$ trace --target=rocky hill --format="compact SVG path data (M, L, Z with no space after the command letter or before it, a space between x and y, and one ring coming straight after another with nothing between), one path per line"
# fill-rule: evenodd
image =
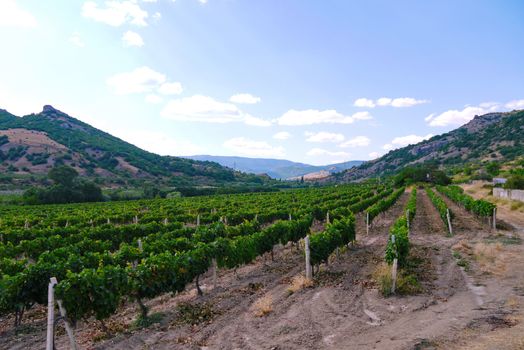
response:
M215 162L191 160L177 157L161 156L148 152L78 120L48 105L40 113L19 117L11 114L5 110L0 110L0 170L3 175L3 181L7 178L21 181L27 183L29 179L37 179L39 175L45 175L54 165L61 164L72 166L83 176L96 179L108 185L118 186L133 181L154 181L176 186L185 186L235 184L260 184L268 181L267 177L244 174L222 166Z
M327 181L353 181L393 173L406 166L428 162L445 167L474 162L491 161L509 161L524 155L524 110L504 113L491 113L475 117L473 120L457 129L441 135L435 136L428 140L402 148L394 150L375 160L364 163L357 167L335 174L327 179Z

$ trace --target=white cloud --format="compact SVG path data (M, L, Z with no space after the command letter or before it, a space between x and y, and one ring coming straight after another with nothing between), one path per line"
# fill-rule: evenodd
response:
M435 116L435 114L433 113L424 118L425 121L428 122L432 120Z
M69 41L74 45L78 47L84 47L85 45L78 32L74 32L70 38Z
M379 158L382 154L378 152L372 152L368 155L371 161L372 160Z
M340 142L344 140L344 135L338 133L320 132L315 133L313 132L306 132L305 135L309 137L305 140L308 142L320 143L331 142Z
M208 2L208 0L198 0L199 3L203 4L207 4Z
M111 26L118 27L126 23L128 23L139 26L146 26L147 24L146 20L148 16L148 12L140 8L136 0L118 1L112 0L104 2L104 7L99 7L97 3L93 1L85 1L82 7L82 15L87 18L90 18L98 22L102 22Z
M16 1L12 0L0 0L0 27L16 27L29 28L37 26L37 22L34 16L30 13L19 7Z
M360 98L354 101L354 106L358 107L373 108L376 106L390 106L399 108L402 107L411 107L420 104L428 103L428 100L419 100L411 97L391 98L387 97L383 97L374 101L370 99L366 98Z
M123 42L125 46L130 47L132 46L141 47L145 44L142 38L138 33L132 31L128 31L123 34L122 39Z
M524 109L524 99L520 100L513 100L509 102L506 104L505 105L506 108L512 110Z
M273 135L273 138L279 140L286 140L290 138L291 136L292 135L288 132L282 131L283 132L278 132Z
M346 116L334 110L325 110L323 111L311 109L301 111L293 110L289 110L276 120L279 125L288 125L292 126L303 125L309 125L325 123L329 123L333 124L337 123L344 124L350 124L358 120L365 120L372 119L371 115L367 112L358 112L350 116Z
M404 147L409 145L416 144L422 141L429 139L434 136L433 134L429 134L425 136L420 136L412 134L406 136L398 137L394 138L390 143L383 145L383 149L388 151L394 149Z
M117 94L121 95L137 93L151 92L166 81L165 75L157 72L150 68L145 66L134 69L134 71L117 74L107 79L107 83Z
M351 156L351 154L347 152L341 151L329 151L324 149L318 148L313 148L306 153L306 155L314 157L322 156L337 157L341 157L345 159L346 159Z
M255 104L260 102L262 98L255 96L254 96L248 93L239 93L241 94L236 94L230 97L230 102L236 103L239 104Z
M164 83L158 88L158 92L161 94L166 95L177 95L182 93L183 89L181 83L177 82L172 82L170 83Z
M146 102L153 104L157 104L162 102L163 101L162 97L159 96L154 94L150 94L145 97Z
M375 104L373 100L365 98L360 98L354 101L354 105L355 107L374 108L375 106Z
M228 149L238 154L247 156L264 157L277 157L279 158L285 155L283 147L280 146L276 147L271 145L264 141L257 141L253 140L243 137L237 137L224 142L223 146Z
M340 147L345 148L364 147L369 145L371 140L368 137L364 136L358 136L346 141L339 145Z
M242 111L235 105L231 103L218 101L211 97L200 95L193 96L169 101L160 114L167 119L180 121L218 123L243 122L249 125L258 126L268 126L272 124L269 121L254 117Z
M159 21L162 17L162 14L159 12L155 12L152 17L155 21Z
M466 123L473 119L477 115L481 115L489 112L489 110L481 107L469 106L461 110L449 110L445 112L435 116L429 120L429 126L440 126L457 125L461 125Z

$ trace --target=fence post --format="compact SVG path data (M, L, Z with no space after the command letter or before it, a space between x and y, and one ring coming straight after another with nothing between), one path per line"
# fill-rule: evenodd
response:
M330 218L329 211L327 211L326 218L326 223L329 224L330 224Z
M493 226L493 229L496 229L496 213L497 209L496 206L493 210L493 218L492 222Z
M450 213L450 212L448 207L446 215L448 224L448 227L450 235L453 235L453 233L452 229Z
M312 273L310 259L310 239L308 234L305 238L305 248L306 268L306 279L312 279Z
M369 234L369 212L366 212L366 230L368 236Z
M407 225L408 231L409 233L410 225L410 211L411 210L407 209L406 215L407 221Z
M46 350L54 350L54 292L54 287L57 283L56 282L56 278L51 278L48 287L48 310L47 329L46 346Z
M143 252L143 247L141 239L138 239L137 244L138 242L138 248L140 252Z
M216 258L213 258L212 261L212 273L213 289L216 289L217 285L217 262Z
M68 321L65 308L64 308L61 300L56 300L57 303L59 308L59 311L61 315L64 322L64 324L70 343L71 349L76 350L78 349L74 335L74 334L73 330ZM55 277L52 277L51 280L52 283L56 284L58 283Z
M395 293L396 285L397 274L398 264L398 260L396 256L393 261L392 270L392 282L391 293L393 294ZM393 244L395 248L395 256L396 254L395 235L392 235L391 239Z
M197 220L196 225L199 226L200 226L200 216L198 213L197 218Z

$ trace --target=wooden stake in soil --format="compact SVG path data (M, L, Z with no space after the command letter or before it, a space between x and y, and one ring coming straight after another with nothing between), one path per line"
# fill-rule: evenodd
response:
M451 222L451 218L449 209L448 207L446 215L447 217L448 227L450 235L453 235L452 227Z
M329 211L327 211L326 218L326 223L329 224L330 224L330 218Z
M216 258L213 258L212 261L212 275L213 289L216 289L217 285L217 262Z
M493 224L492 228L495 229L496 229L496 213L497 209L496 206L493 210L493 215L492 224Z
M369 234L369 212L366 212L366 230L368 236Z
M54 320L55 322L54 315L54 287L57 283L56 282L56 278L51 278L48 287L48 310L47 331L46 346L46 350L54 350Z
M74 335L73 329L72 328L68 321L65 308L64 308L61 300L56 300L57 303L59 308L60 313L64 322L64 324L70 343L71 349L76 350L78 349ZM51 277L51 282L58 283L55 277Z
M306 278L308 279L312 279L312 273L310 259L310 239L309 235L307 235L304 240L305 240L305 248L306 268Z
M200 226L200 216L198 213L197 218L197 220L196 225L199 226Z
M391 293L393 294L395 293L396 285L397 274L398 264L398 259L395 257L393 261L392 270L392 282ZM392 235L391 239L392 241L392 243L395 247L395 254L396 252L395 239L395 235Z
M138 248L141 253L143 252L143 247L141 239L138 239Z

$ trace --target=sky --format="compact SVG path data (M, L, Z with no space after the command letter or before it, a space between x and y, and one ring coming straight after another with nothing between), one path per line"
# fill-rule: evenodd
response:
M147 150L164 155L187 155L204 154L286 159L318 165L354 160L373 159L389 151L453 129L484 113L524 108L524 2L519 0L345 1L341 0L56 0L0 0L0 107L20 116L40 112L46 103L68 114Z

